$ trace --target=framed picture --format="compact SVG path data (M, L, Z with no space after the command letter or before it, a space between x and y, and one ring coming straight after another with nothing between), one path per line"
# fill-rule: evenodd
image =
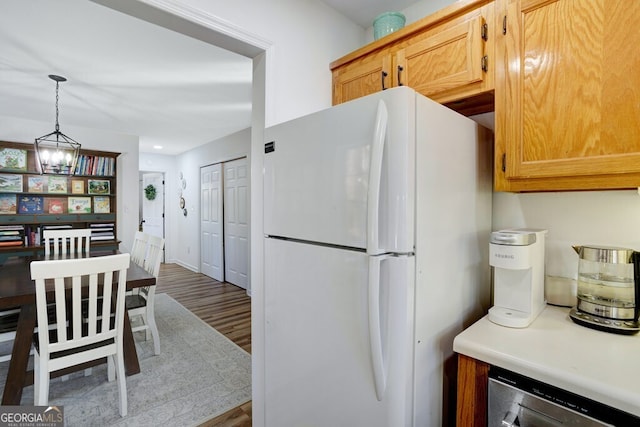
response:
M0 170L10 170L27 171L27 151L22 149L8 148L2 148L0 151Z
M48 176L48 193L67 193L67 178L58 176Z
M88 194L110 194L110 180L93 180L89 179L88 182Z
M65 208L67 200L63 198L49 198L48 201L48 213L53 214L62 214L65 212Z
M18 199L18 212L21 214L36 214L43 213L43 196L20 196Z
M0 195L0 214L17 214L16 199L16 195L10 194L12 195Z
M48 182L47 177L41 176L28 176L28 192L37 193L44 193L48 186Z
M91 197L68 197L68 213L91 213Z
M23 179L22 175L8 174L0 174L0 192L23 192Z
M84 181L82 180L72 180L71 188L71 192L74 194L83 194L84 192Z
M96 213L110 213L110 197L106 196L94 196L93 199L93 212Z

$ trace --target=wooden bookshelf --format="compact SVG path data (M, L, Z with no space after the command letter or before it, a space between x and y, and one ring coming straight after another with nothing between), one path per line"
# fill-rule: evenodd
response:
M33 144L0 141L0 265L9 256L29 256L45 250L41 244L42 230L48 228L92 228L91 248L118 249L116 207L117 177L116 162L120 153L89 150L81 150L74 174L40 174Z

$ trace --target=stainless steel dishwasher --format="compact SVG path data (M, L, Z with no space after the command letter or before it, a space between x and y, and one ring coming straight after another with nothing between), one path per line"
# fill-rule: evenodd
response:
M603 404L500 368L492 366L489 374L487 427L556 427L560 426L585 427L618 426L622 427L633 426L640 426L640 418Z

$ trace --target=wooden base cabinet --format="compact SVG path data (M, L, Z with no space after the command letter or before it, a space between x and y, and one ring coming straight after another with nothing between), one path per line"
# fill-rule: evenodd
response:
M475 112L489 111L493 109L493 62L495 36L494 8L493 1L480 0L461 1L370 44L332 63L333 83L333 105L338 104L385 89L405 85L413 88L418 92L441 103L451 103L451 108L462 110L472 104ZM467 104L465 100L475 98L476 102ZM477 99L485 100L480 106Z
M632 188L640 186L640 62L640 1L630 0L501 0L505 24L504 34L498 37L497 48L500 63L496 71L495 110L496 123L495 184L497 190L524 191Z
M487 427L488 381L489 365L485 363L464 355L458 353L458 374L457 397L457 406L456 425L468 427Z

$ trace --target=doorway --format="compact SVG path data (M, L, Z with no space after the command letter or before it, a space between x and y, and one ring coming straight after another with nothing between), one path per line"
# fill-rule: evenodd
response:
M154 236L165 238L165 209L164 196L165 192L164 177L164 173L156 172L140 172L139 177L140 187L139 226L139 230ZM163 250L162 262L164 262L164 252Z
M248 282L249 260L249 179L248 162L246 157L202 167L201 176L201 272L219 281L226 281L247 290Z

